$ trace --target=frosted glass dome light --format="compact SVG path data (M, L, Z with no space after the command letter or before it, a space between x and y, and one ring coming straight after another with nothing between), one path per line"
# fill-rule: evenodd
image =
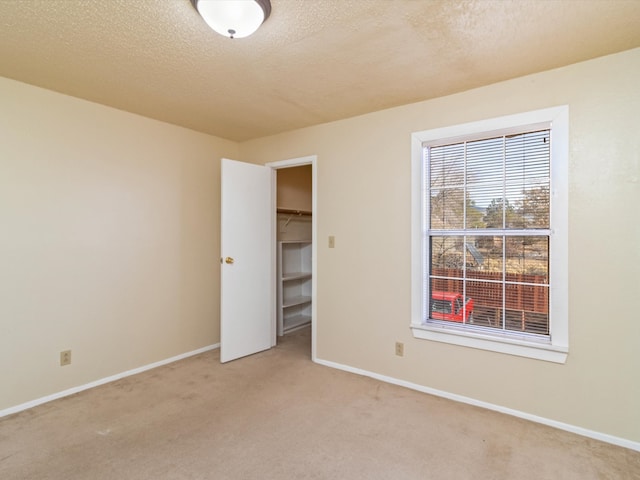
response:
M271 11L270 0L190 0L196 9L205 21L213 30L222 35L232 38L243 38L248 36L255 32L268 17Z

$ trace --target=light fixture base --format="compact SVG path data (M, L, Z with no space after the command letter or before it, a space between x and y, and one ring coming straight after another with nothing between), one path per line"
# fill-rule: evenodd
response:
M209 26L211 28L218 33L229 38L244 38L254 33L269 16L271 12L271 7L270 0L190 0L194 7Z

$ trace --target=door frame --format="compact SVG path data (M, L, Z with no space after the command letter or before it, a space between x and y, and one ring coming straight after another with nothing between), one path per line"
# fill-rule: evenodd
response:
M272 235L271 258L273 270L276 271L277 253L277 197L276 193L277 185L277 170L292 167L307 165L311 165L312 169L312 282L312 290L311 294L312 298L311 311L311 360L316 363L317 304L317 229L317 154L308 156L267 163L264 165L272 169L271 201L272 203L271 213L272 217ZM272 331L273 345L276 345L277 319L276 302L274 302L272 316ZM272 298L276 300L276 279L274 278L272 284Z

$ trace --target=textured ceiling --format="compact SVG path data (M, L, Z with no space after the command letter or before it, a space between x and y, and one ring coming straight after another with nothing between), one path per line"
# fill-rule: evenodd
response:
M251 38L230 40L210 31L188 0L0 0L0 75L228 139L241 141L448 94L640 46L640 0L272 0L272 16Z

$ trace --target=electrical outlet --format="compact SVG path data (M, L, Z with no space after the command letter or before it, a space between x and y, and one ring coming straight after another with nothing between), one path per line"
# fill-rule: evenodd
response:
M328 247L331 248L335 248L335 237L333 236L329 236L328 239Z
M64 366L72 364L71 363L71 350L66 350L61 352L60 353L60 366Z
M404 344L401 342L396 342L395 345L395 354L398 356L402 357L404 354Z

